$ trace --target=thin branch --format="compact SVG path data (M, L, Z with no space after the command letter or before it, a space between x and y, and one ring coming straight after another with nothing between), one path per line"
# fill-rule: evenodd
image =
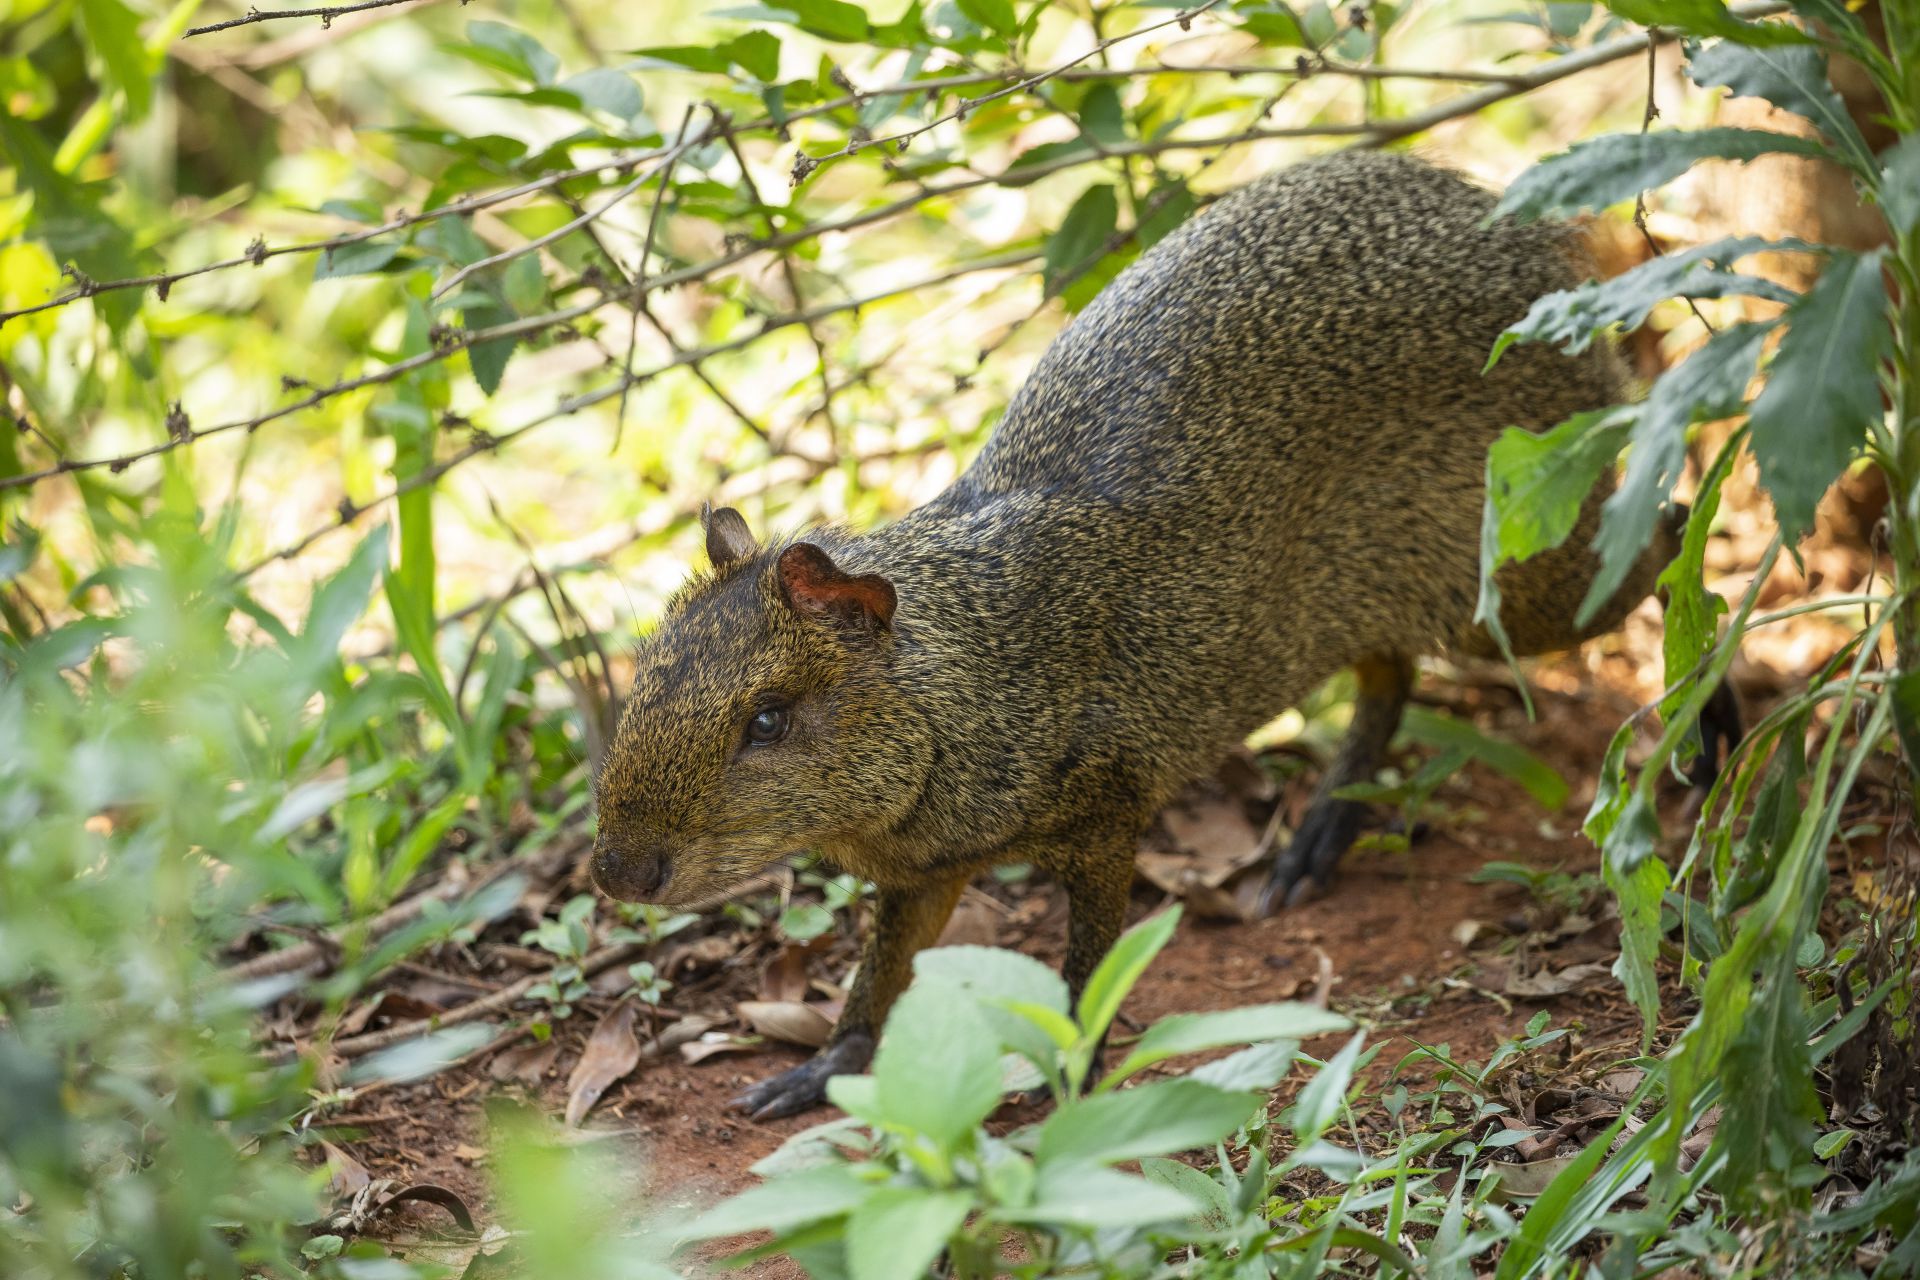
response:
M424 3L428 0L362 0L353 4L315 8L269 11L252 9L244 16L213 24L188 29L183 37L195 37L271 20L317 17L321 19L323 29L329 27L335 19L351 14L408 4Z
M676 149L663 165L660 190L651 209L639 258L635 270L629 274L633 295L629 321L629 335L623 370L630 388L637 342L639 313L645 308L647 277L663 209L668 199L672 172L679 157L684 151L684 140L695 115L695 107L688 106L676 134ZM614 441L610 452L617 452L623 431L628 400L627 391L623 390L616 415ZM670 343L678 353L677 344Z

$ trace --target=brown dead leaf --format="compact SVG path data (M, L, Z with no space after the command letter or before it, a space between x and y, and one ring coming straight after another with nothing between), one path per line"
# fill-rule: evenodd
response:
M806 963L809 948L803 944L789 944L782 947L769 963L763 972L759 990L761 1000L769 1002L791 1002L803 1000L808 990L808 977Z
M1189 805L1177 805L1166 810L1163 817L1168 830L1179 847L1204 865L1203 876L1216 885L1258 855L1262 832L1247 817L1244 805L1233 797L1208 797Z
M562 1046L551 1038L544 1042L532 1040L505 1050L493 1058L488 1067L489 1076L498 1083L512 1080L531 1085L536 1084L550 1074L557 1061Z
M595 1027L569 1079L565 1123L568 1128L577 1126L610 1085L625 1077L640 1061L640 1048L634 1030L635 1007L632 1001L622 1001L606 1014Z
M745 1001L736 1006L740 1017L758 1033L771 1039L813 1048L824 1046L832 1027L832 1021L816 1006L797 1001Z
M372 1180L368 1172L355 1158L333 1143L322 1140L320 1146L330 1174L329 1183L330 1189L337 1195L351 1195L368 1186Z
M990 947L998 945L1001 915L997 905L983 895L968 893L957 906L935 944L940 947L967 945Z
M690 1064L698 1063L712 1057L730 1053L750 1052L761 1048L763 1042L756 1038L743 1038L721 1032L706 1032L695 1041L680 1044L679 1051L683 1060Z
M1596 962L1572 965L1556 971L1545 970L1529 975L1509 973L1502 988L1504 994L1519 998L1536 999L1549 998L1567 994L1586 986L1606 980L1610 974L1609 966Z
M1242 746L1237 748L1223 760L1215 775L1215 780L1232 796L1261 803L1269 803L1277 797L1277 785L1254 753Z
M1521 1164L1497 1164L1499 1186L1490 1194L1493 1200L1530 1199L1538 1197L1559 1173L1579 1159L1577 1153Z

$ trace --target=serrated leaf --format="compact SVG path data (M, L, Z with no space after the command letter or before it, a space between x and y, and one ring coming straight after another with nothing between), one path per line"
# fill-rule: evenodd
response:
M1756 252L1821 251L1819 247L1794 240L1776 241L1758 236L1727 238L1683 252L1659 256L1615 277L1548 294L1536 300L1522 320L1501 335L1487 364L1490 370L1509 346L1523 342L1556 343L1571 355L1585 351L1594 339L1614 327L1630 331L1643 325L1654 306L1670 298L1718 298L1730 296L1755 296L1788 305L1799 295L1773 281L1728 270L1730 263Z
M1661 701L1660 712L1663 722L1670 722L1686 698L1687 689L1677 686L1713 649L1717 640L1717 620L1726 610L1726 602L1718 593L1707 591L1704 582L1704 558L1711 526L1719 507L1722 486L1736 450L1723 448L1699 487L1690 510L1680 552L1657 579L1666 596L1663 612L1663 656L1665 684L1674 691Z
M1834 143L1853 168L1872 168L1873 153L1829 79L1827 54L1816 45L1800 43L1751 47L1732 40L1723 40L1688 52L1687 75L1704 88L1724 87L1735 97L1758 97L1809 121Z
M1635 415L1632 407L1617 406L1580 413L1541 434L1513 427L1498 436L1489 453L1488 516L1492 523L1497 560L1482 568L1487 571L1508 560L1522 560L1562 544L1575 526L1582 503L1603 471L1612 463L1624 443Z
M1920 223L1920 134L1909 134L1882 153L1884 164L1880 195L1880 204L1894 232L1904 235Z
M1891 344L1882 271L1882 250L1863 254L1837 253L1811 289L1783 316L1788 329L1769 368L1767 384L1751 409L1751 442L1763 484L1773 500L1783 535L1793 541L1812 527L1815 507L1883 414L1878 370Z
M1602 562L1575 619L1582 626L1612 597L1652 538L1660 512L1684 466L1687 429L1697 423L1735 415L1745 409L1747 389L1767 337L1778 321L1741 322L1720 332L1679 365L1664 372L1634 416L1628 461L1621 483L1606 500L1593 547Z
M1748 22L1732 14L1721 0L1602 0L1609 10L1634 22L1705 37L1718 36L1756 46L1807 43L1812 39L1806 32L1784 23Z
M1725 1169L1714 1177L1714 1185L1738 1208L1756 1210L1775 1200L1791 1170L1806 1159L1823 1112L1814 1084L1802 991L1791 945L1780 945L1767 964L1767 974L1725 1054L1721 1078L1740 1081L1740 1087L1724 1090L1724 1113L1714 1145L1725 1157Z
M1720 127L1699 130L1607 135L1584 142L1544 159L1520 175L1500 200L1494 215L1530 220L1603 209L1663 185L1704 159L1750 160L1765 154L1784 153L1824 157L1830 150L1818 140L1761 130Z
M1628 795L1626 807L1607 838L1602 876L1616 897L1621 921L1620 952L1611 970L1621 980L1631 1003L1641 1012L1643 1047L1650 1043L1656 1027L1660 1003L1656 968L1660 939L1661 904L1671 879L1666 865L1652 854L1660 834L1657 821L1638 787Z

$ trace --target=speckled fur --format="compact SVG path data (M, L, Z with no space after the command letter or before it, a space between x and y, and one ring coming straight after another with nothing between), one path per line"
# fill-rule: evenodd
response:
M1081 983L1121 927L1135 842L1158 808L1236 742L1344 667L1366 660L1487 646L1472 626L1486 447L1508 425L1539 427L1626 397L1625 373L1609 350L1571 359L1536 345L1513 349L1490 376L1480 372L1495 338L1539 297L1587 274L1576 233L1560 226L1483 226L1492 196L1408 156L1350 152L1279 171L1214 204L1118 276L1047 351L976 463L946 493L894 524L868 534L815 536L846 572L884 574L899 596L891 625L848 630L801 617L781 597L773 546L697 580L674 601L642 653L632 697L600 779L601 856L615 881L623 850L658 849L673 870L663 897L681 902L725 888L779 857L810 847L880 887L880 917L839 1034L872 1032L969 874L993 863L1033 861L1061 875L1074 902L1067 977ZM1592 507L1567 547L1504 575L1507 625L1522 652L1576 644L1571 619L1591 577ZM742 724L767 694L794 699L794 730L779 747L741 751ZM1649 591L1668 546L1657 547L1588 633L1610 627Z

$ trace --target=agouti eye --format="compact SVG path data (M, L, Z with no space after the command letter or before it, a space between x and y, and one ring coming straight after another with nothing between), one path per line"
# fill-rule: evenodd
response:
M789 713L786 707L777 705L764 708L755 714L748 722L745 735L747 744L753 746L765 746L778 742L786 735L789 725Z

